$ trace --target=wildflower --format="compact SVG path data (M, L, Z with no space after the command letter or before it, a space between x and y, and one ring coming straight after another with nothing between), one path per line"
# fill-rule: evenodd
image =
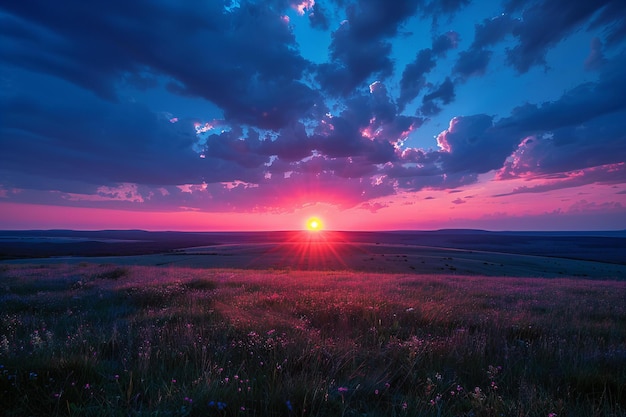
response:
M347 392L348 392L348 388L346 387L339 387L338 390L339 393L343 394Z
M187 402L192 403L193 401L193 399L188 397L184 397L184 401Z
M375 395L378 395L379 394L379 390L377 389L374 391Z
M293 409L291 402L288 399L286 402L286 406L289 411L292 411Z
M240 409L241 411L245 411L246 410L245 406L241 406Z
M408 406L407 402L403 402L402 407L403 410L405 410L409 407Z
M557 414L555 413L550 413L549 412L548 417L557 417Z

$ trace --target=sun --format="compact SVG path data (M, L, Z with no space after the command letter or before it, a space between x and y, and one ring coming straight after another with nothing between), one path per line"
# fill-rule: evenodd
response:
M307 218L306 225L307 230L312 231L319 231L323 229L323 225L321 220L317 217L312 217L308 219Z

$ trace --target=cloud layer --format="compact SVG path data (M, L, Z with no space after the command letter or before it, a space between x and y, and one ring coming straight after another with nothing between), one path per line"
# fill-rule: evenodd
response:
M379 0L174 2L141 0L126 2L68 0L61 7L52 1L4 1L0 7L0 116L0 198L9 201L156 210L247 211L289 211L319 202L343 208L358 207L375 212L388 205L379 199L422 190L450 190L478 182L481 174L492 173L494 182L516 179L544 181L497 195L541 192L589 184L623 184L626 149L626 8L621 1L575 2L561 0L493 3L494 15L479 15L469 1ZM551 67L567 59L575 74L567 87L548 99L531 91L560 76ZM482 109L479 85L489 78L499 81L486 96L500 95ZM206 104L212 111L199 118L174 101ZM577 61L567 53L582 48L586 51ZM313 52L322 45L327 53L322 60ZM460 24L471 18L471 30ZM460 198L452 202L460 207L466 200ZM500 101L510 103L501 111Z

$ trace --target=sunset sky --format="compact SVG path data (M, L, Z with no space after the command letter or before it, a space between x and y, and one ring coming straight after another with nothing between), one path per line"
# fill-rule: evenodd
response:
M4 0L0 7L0 229L278 230L302 229L308 217L318 216L327 229L348 230L475 228L494 230L563 230L626 229L626 1L324 0L208 1L140 0Z

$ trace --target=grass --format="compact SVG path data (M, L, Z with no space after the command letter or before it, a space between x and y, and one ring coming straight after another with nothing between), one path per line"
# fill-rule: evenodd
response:
M626 412L626 282L614 281L589 281L577 279L534 279L374 274L348 272L212 270L80 264L71 266L3 266L0 273L0 406L5 416L460 416L625 416Z

